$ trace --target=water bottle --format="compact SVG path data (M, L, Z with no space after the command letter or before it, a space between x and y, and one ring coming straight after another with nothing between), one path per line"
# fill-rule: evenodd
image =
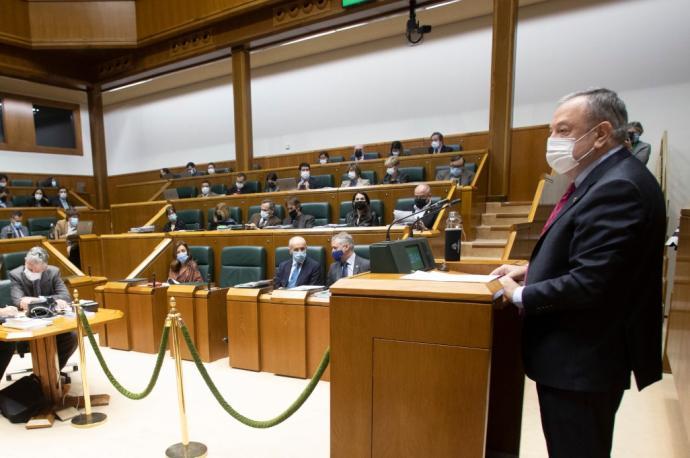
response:
M460 215L455 211L450 211L445 226L445 261L459 261L461 257L462 219Z

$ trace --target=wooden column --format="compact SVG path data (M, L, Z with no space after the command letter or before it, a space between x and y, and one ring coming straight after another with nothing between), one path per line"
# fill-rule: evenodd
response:
M107 180L107 164L103 115L102 92L99 84L87 88L89 119L93 168L96 185L97 197L97 208L106 210L109 206L109 202Z
M489 135L490 169L490 195L497 196L509 196L510 175L511 136L513 101L515 41L518 7L518 0L494 0L493 11L492 69L491 80Z
M239 46L232 48L232 68L234 103L235 144L236 156L236 166L237 170L250 170L253 162L252 119L251 100L251 83L250 60L249 50L243 46Z

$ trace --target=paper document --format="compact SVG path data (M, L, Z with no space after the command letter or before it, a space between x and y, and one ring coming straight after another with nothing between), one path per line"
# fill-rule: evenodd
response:
M410 211L400 210L395 209L394 212L394 220L398 221L399 224L410 223L414 223L424 215L421 213L417 215L412 216L414 212Z
M4 327L23 330L28 330L42 328L52 324L49 320L36 319L32 318L21 317L19 318L11 318L7 319L3 325Z
M417 271L415 272L401 277L401 279L410 280L430 281L451 282L487 283L498 278L498 275L481 275L459 274L448 273L436 271Z
M323 285L300 285L302 286L291 287L293 288L288 288L289 290L294 291L306 291L317 290L321 290L325 288Z

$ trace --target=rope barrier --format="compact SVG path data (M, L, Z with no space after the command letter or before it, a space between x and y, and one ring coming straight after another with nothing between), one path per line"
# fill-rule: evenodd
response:
M328 365L330 360L330 348L327 348L318 367L309 383L295 401L283 412L274 418L267 420L255 420L242 415L229 404L220 393L218 389L211 379L204 365L192 340L187 327L181 319L179 319L180 327L185 341L189 349L195 364L206 384L222 408L235 419L248 426L255 428L269 428L278 425L294 414L304 403L312 393Z
M107 365L101 352L87 318L82 310L79 314L79 318L81 319L89 341L100 364L103 371L112 385L124 396L133 400L141 400L150 394L158 379L165 354L167 348L170 329L170 323L168 319L163 329L161 341L154 369L150 379L145 389L139 393L128 390L122 386L114 376Z

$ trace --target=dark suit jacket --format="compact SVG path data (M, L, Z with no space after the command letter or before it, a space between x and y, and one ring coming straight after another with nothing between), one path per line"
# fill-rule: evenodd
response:
M46 196L44 195L41 201L37 201L34 199L31 200L31 204L28 206L33 207L51 207L53 206Z
M308 189L318 189L321 187L320 186L314 178L310 176L309 181L308 179L309 187ZM296 179L297 183L297 189L301 191L300 184L302 180L299 178Z
M163 232L167 232L183 230L185 229L185 225L182 221L178 219L173 225L170 221L166 222L166 223L163 228Z
M342 277L342 266L340 262L335 262L330 265L329 270L327 276L327 286L331 287L330 286ZM370 261L360 256L355 255L354 264L353 274L358 274L364 272L370 271Z
M346 225L349 227L365 227L376 226L380 225L380 221L378 216L375 211L371 210L368 215L364 216L357 221L357 213L353 210L352 210L346 214Z
M37 297L41 295L47 297L51 297L55 299L61 299L70 302L71 298L68 290L61 278L59 268L50 265L38 281L32 282L26 278L23 272L26 266L22 265L9 272L9 278L11 281L11 291L12 305L18 306L21 299L26 296Z
M387 173L384 176L383 180L383 184L389 184L406 183L410 181L408 176L404 173L399 171L398 174L397 178L393 178L392 176Z
M275 215L269 217L267 224L264 225L266 226L277 226L281 224L281 221L279 217ZM256 213L252 214L247 224L254 224L258 227L259 227L260 215L260 213Z
M51 204L56 207L63 208L64 210L64 208L59 198L59 196L54 196L54 197L50 199ZM69 198L66 200L67 204L70 208L75 206L74 205L73 203Z
M646 165L649 160L651 152L651 144L639 141L633 147L632 154L644 164Z
M249 192L247 189L246 183L242 188L242 189L237 188L236 184L231 187L230 188L227 193L228 195L243 194L248 194Z
M452 148L444 144L443 146L442 144L441 150L436 153L445 152L452 152L453 150ZM434 154L434 150L430 145L427 150L429 154Z
M323 285L322 272L321 266L318 262L307 256L303 264L297 279L296 286L307 285ZM292 259L288 259L288 260L281 262L276 272L273 284L274 288L287 287L291 268L293 263Z
M634 372L639 390L661 378L662 286L662 267L665 232L665 204L659 185L652 174L624 148L620 149L592 170L566 203L556 219L537 242L530 261L526 284L522 296L525 312L523 336L523 358L527 375L539 383L564 390L601 391L629 388L630 370Z
M314 216L302 213L293 221L290 216L285 218L282 223L284 225L291 225L295 228L310 228L314 227L315 221Z
M4 239L11 238L15 238L15 231L11 224L4 227L0 231L0 238ZM27 237L29 234L28 228L22 224L18 230L21 234L22 237Z

